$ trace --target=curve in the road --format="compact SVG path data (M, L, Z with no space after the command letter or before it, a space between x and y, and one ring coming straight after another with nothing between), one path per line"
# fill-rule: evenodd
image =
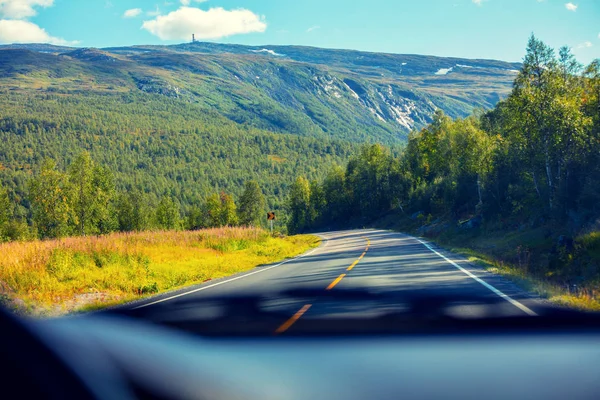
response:
M372 317L388 312L397 312L403 305L397 299L414 293L427 297L440 297L454 299L451 311L466 317L536 315L535 308L545 306L542 302L525 292L508 280L473 266L466 260L420 239L394 232L378 230L357 230L322 233L323 245L301 256L270 266L260 267L250 272L176 293L163 295L131 308L142 317L158 322L172 318L201 318L204 299L223 296L238 295L242 293L259 294L267 298L269 311L291 316L273 325L273 332L282 333L291 330L301 330L304 319L316 318L351 317ZM388 300L376 301L330 301L320 298L291 299L278 296L281 292L292 289L338 290L367 290L372 293L381 295ZM481 299L474 302L462 300L466 298Z

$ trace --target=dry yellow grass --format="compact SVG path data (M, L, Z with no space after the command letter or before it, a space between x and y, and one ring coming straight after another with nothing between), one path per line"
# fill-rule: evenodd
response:
M108 235L100 237L84 237L45 241L0 244L0 291L5 303L24 312L36 315L56 315L83 309L95 308L127 301L184 286L230 275L300 254L319 243L318 237L310 236L299 236L284 238L273 238L263 230L244 228L222 228L191 232L150 232Z

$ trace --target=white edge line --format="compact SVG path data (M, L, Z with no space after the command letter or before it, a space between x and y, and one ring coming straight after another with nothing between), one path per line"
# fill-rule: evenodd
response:
M251 272L246 274L222 281L215 283L211 285L201 287L197 289L182 293L152 302L148 303L135 307L131 308L131 310L135 310L151 306L160 303L168 301L184 296L188 295L227 283L241 279L252 275L261 273L280 266L295 260L308 256L312 254L318 250L325 248L329 242L327 238L321 237L322 240L324 240L324 244L308 252L290 259L284 261L276 265L265 268Z
M529 308L505 294L501 291L479 278L467 270L456 263L435 250L431 247L425 242L419 239L415 239L418 241L430 250L467 275L491 291L500 297L504 299L523 311L527 314L531 316L537 316L538 314L533 311Z

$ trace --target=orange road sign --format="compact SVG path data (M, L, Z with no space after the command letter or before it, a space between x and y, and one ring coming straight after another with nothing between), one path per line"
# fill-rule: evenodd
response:
M274 212L270 212L267 214L267 218L269 221L276 220L276 216Z

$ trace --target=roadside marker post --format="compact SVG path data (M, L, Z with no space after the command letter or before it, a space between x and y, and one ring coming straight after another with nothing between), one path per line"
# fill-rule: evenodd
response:
M276 216L274 212L270 212L267 214L267 218L270 223L270 226L271 234L273 234L273 228L274 220L276 220Z

